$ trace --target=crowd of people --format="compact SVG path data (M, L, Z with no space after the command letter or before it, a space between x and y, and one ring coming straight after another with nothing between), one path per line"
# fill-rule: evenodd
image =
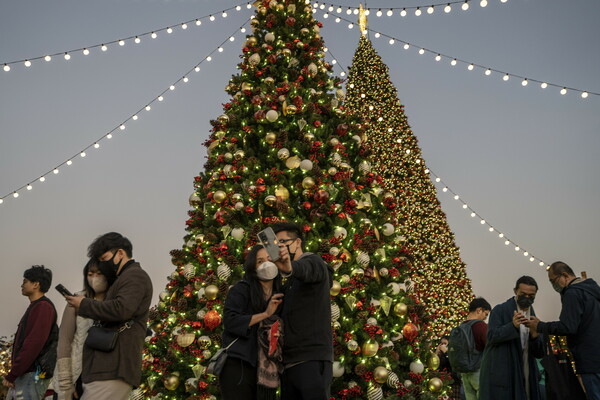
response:
M89 260L83 269L84 291L65 295L66 304L59 331L55 306L45 295L51 286L52 272L43 266L34 266L23 273L22 294L30 299L30 304L19 323L13 346L11 371L3 378L3 385L9 389L8 399L28 400L43 399L49 388L56 399L127 400L132 389L140 384L142 353L152 292L152 284L148 275L132 257L132 243L120 234L112 232L98 237L88 248ZM227 349L227 358L218 378L222 400L275 400L279 391L281 400L329 400L332 377L333 343L331 323L330 291L333 281L333 269L318 255L304 251L303 231L295 224L281 222L272 225L279 251L278 257L271 257L262 245L255 246L246 254L243 279L230 288L224 306L222 347ZM533 305L538 288L537 282L530 276L520 277L516 282L513 296L492 308L484 298L477 298L470 302L467 319L442 340L437 349L441 368L451 373L454 380L451 395L457 399L540 400L557 398L551 388L560 377L550 375L552 367L544 364L549 380L543 386L538 362L551 359L547 335L566 335L581 382L576 379L568 389L569 399L576 399L579 391L583 399L600 400L600 346L596 337L600 331L600 288L594 280L578 278L567 264L556 261L548 270L549 283L561 295L562 307L559 322L542 322L535 315Z
M132 389L140 385L142 352L147 329L147 320L152 297L152 284L148 275L132 257L132 243L119 233L112 232L100 236L91 243L88 249L89 260L83 269L83 291L72 295L64 294L67 304L63 313L60 330L57 324L58 315L54 304L45 296L52 283L52 271L41 265L32 266L24 272L21 288L23 295L29 298L30 303L18 326L13 345L11 369L3 379L3 385L8 388L7 400L40 400L49 395L56 399L111 400L127 400ZM91 332L93 327L99 327L98 332L114 335L118 331L118 340L113 341L113 349L97 349L99 341Z

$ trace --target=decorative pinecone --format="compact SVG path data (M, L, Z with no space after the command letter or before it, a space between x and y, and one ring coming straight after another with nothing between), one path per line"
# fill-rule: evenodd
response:
M210 274L212 275L207 275L205 279L206 285L214 284L217 282L218 278L215 274Z
M240 263L238 259L234 256L231 256L231 255L226 258L226 262L232 269L239 265L240 265Z
M282 201L278 201L276 205L276 209L283 214L287 214L289 211L289 205L286 203Z
M321 241L319 245L318 252L319 253L323 254L324 253L328 253L331 247L328 241Z
M180 297L177 301L177 306L178 310L185 310L187 307L187 301L185 297Z
M220 346L222 338L221 334L213 333L214 334L210 334L209 337L211 339L212 343L217 344Z
M318 178L323 176L323 173L320 167L319 167L315 162L311 171L312 172L314 176Z
M286 143L288 139L288 132L286 131L281 131L279 133L278 131L276 142Z
M223 281L222 281L218 283L219 292L224 296L222 297L226 297L227 293L229 289L229 285L227 282Z
M334 354L336 359L340 356L344 354L345 354L346 348L338 344L334 346Z
M152 321L156 319L160 316L160 314L155 306L149 310L149 314L148 319L150 321Z
M357 375L362 376L367 372L368 372L368 369L364 364L360 363L355 366L354 371Z

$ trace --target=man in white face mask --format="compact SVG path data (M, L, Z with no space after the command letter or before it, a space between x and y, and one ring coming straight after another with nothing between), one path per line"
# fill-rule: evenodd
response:
M277 223L272 226L280 245L280 257L275 264L284 277L289 277L284 287L285 299L282 314L285 330L285 338L283 350L284 371L282 377L282 385L281 398L286 400L317 399L325 400L329 398L332 376L333 346L331 322L330 290L333 280L333 269L318 255L303 251L303 235L299 226L289 223ZM308 386L305 382L312 382Z

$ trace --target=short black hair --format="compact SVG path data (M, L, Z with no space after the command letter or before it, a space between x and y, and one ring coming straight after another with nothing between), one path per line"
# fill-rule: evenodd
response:
M274 224L273 223L272 228L275 233L276 234L280 232L287 232L293 235L297 238L300 238L302 242L304 241L302 230L298 224L287 222L278 222Z
M469 307L469 312L473 312L477 310L477 308L481 308L484 310L491 311L491 306L487 300L486 300L482 297L477 297L470 302Z
M118 233L114 232L109 232L98 237L92 242L88 248L88 257L98 259L105 253L108 251L122 249L124 250L130 259L132 256L132 245L129 239Z
M518 289L520 284L524 284L528 285L535 286L537 292L538 288L538 285L534 278L530 276L521 276L516 282L515 286L515 290Z
M50 288L52 281L52 271L43 265L34 265L23 273L23 277L31 282L38 282L40 286L40 291L43 293L47 293Z
M571 267L565 263L561 261L557 261L551 264L549 269L553 271L556 274L561 274L566 273L571 276L575 276L575 274Z

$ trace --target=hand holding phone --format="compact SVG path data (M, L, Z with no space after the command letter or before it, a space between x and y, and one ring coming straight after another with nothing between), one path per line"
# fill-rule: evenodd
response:
M64 296L74 296L66 287L61 284L57 284L59 285L56 285L55 289Z
M266 249L268 254L270 258L273 262L280 260L280 254L279 256L280 251L278 241L276 236L272 228L269 227L264 230L259 232L257 235L258 239L262 246Z

